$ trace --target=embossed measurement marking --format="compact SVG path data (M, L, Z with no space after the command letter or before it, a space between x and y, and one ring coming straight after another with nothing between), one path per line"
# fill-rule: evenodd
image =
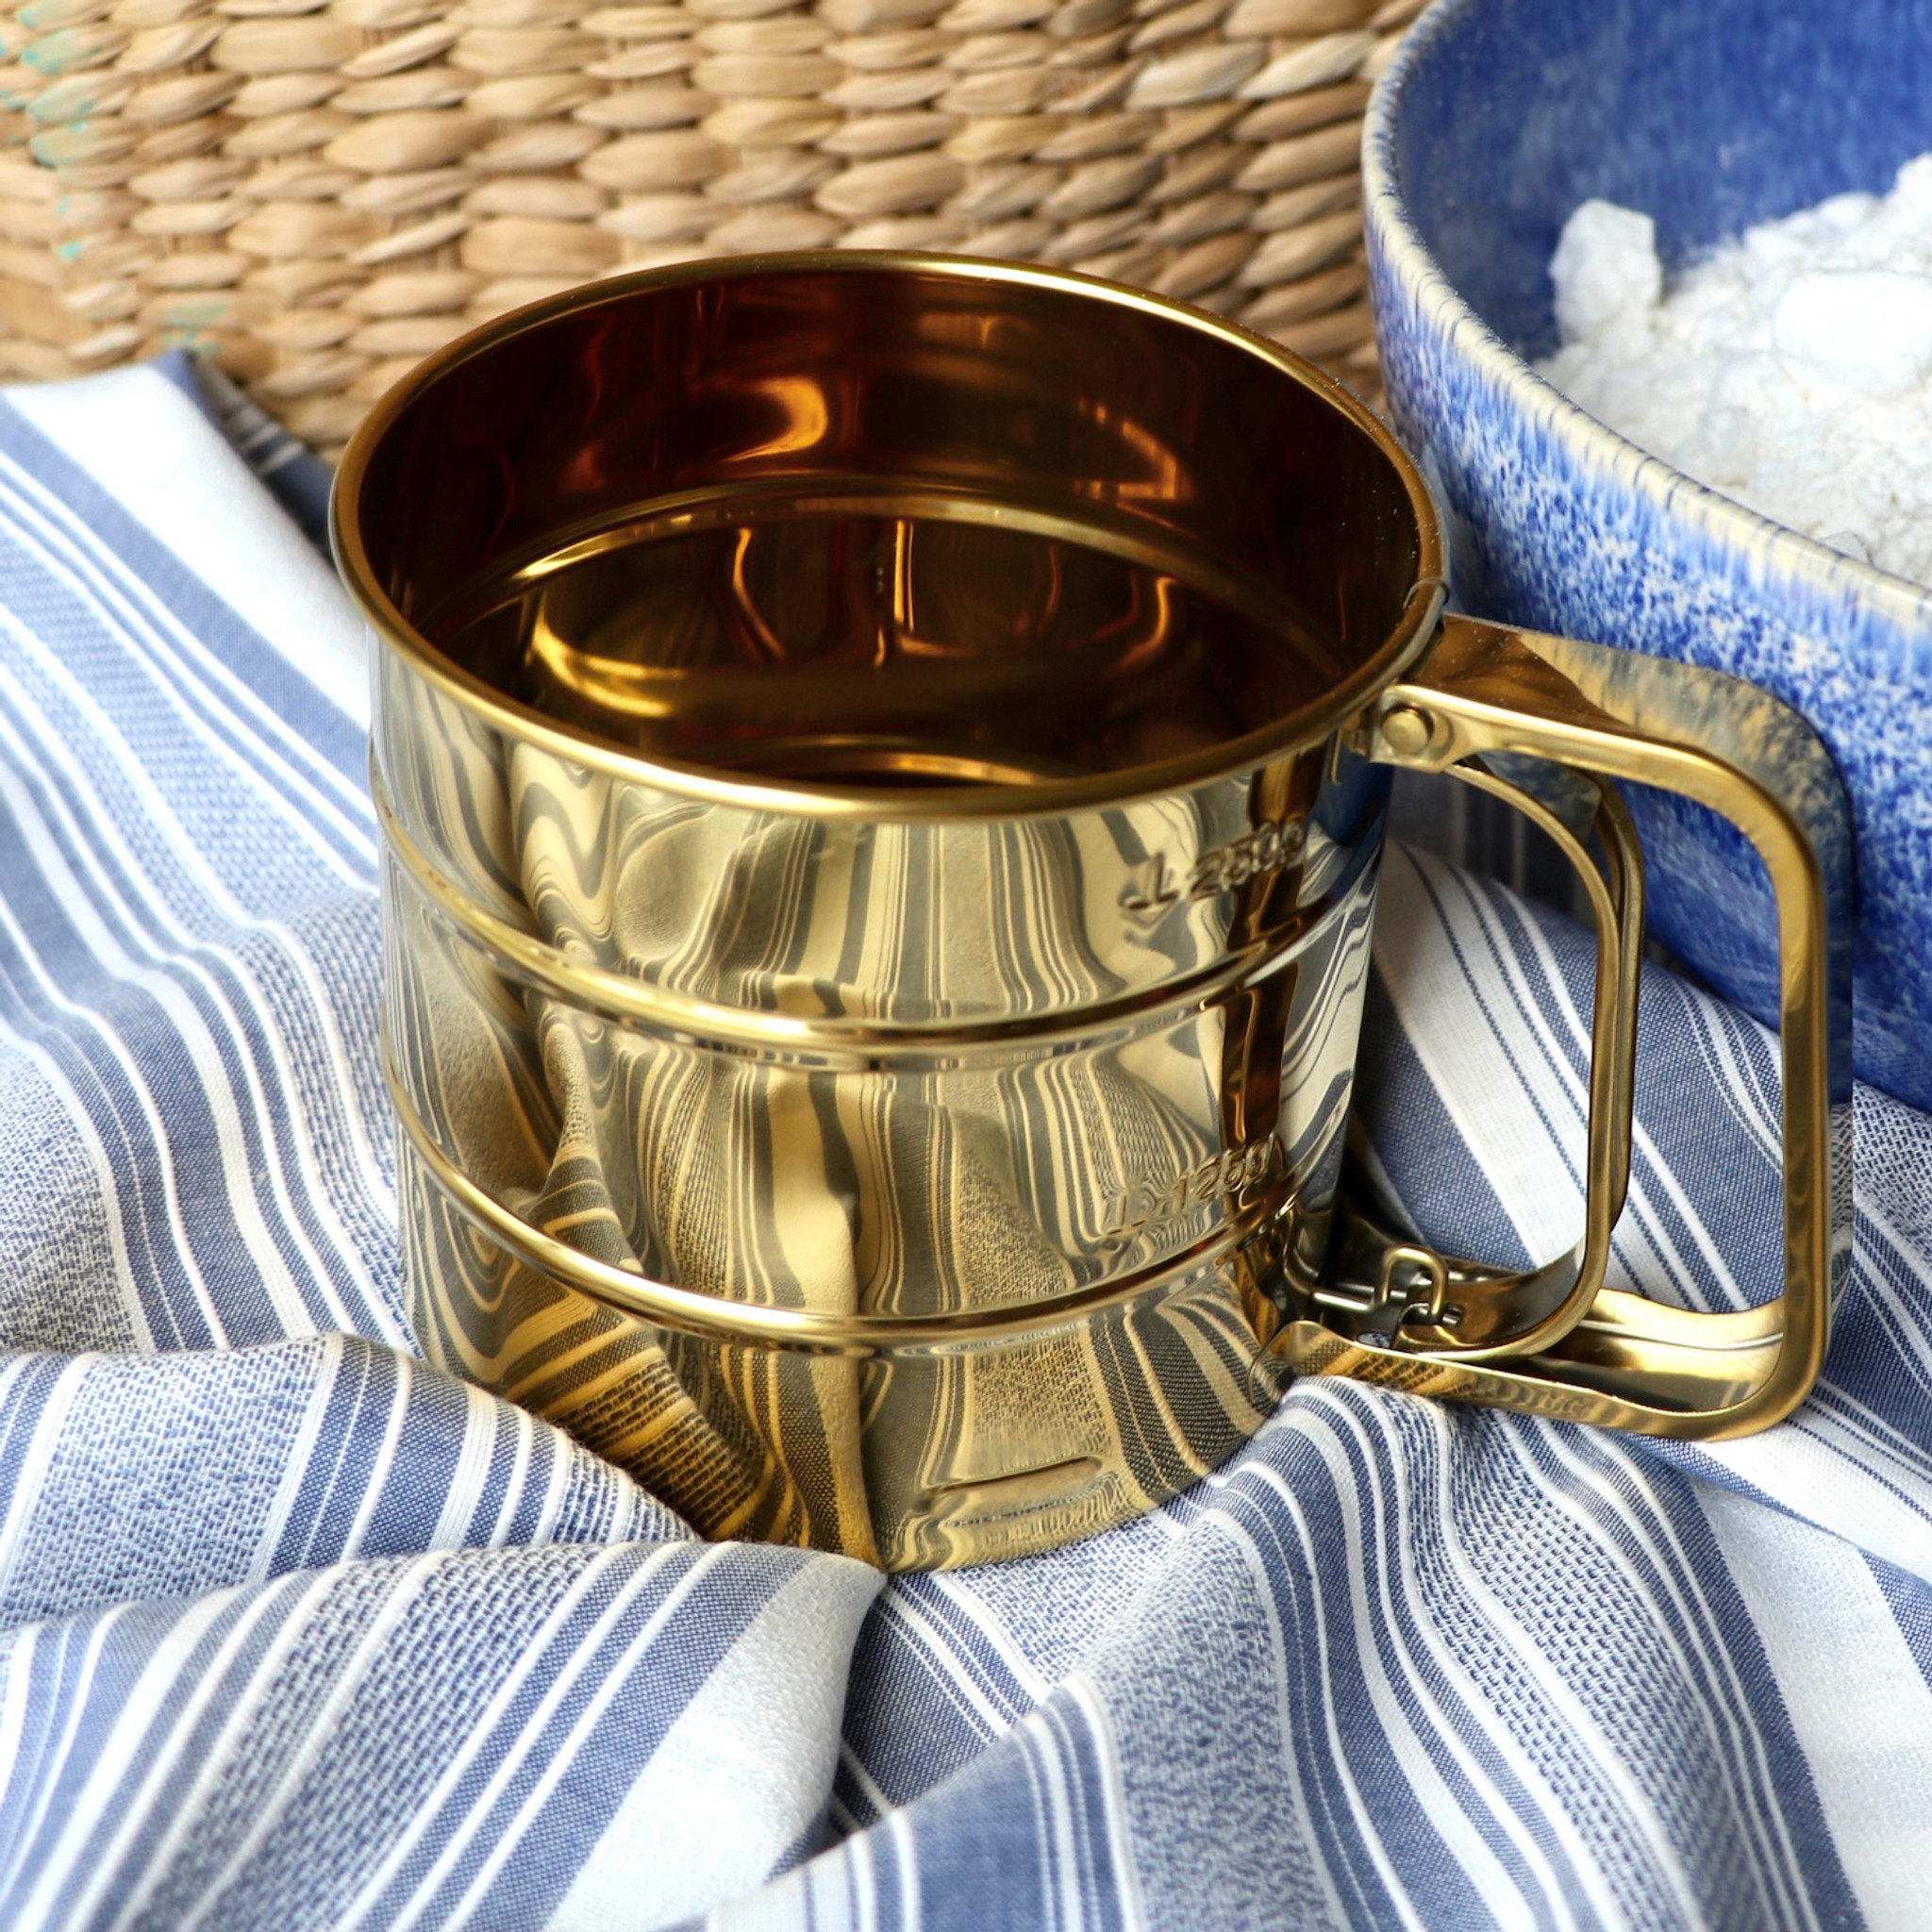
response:
M1104 1241L1118 1243L1203 1206L1240 1194L1266 1178L1274 1164L1279 1143L1271 1136L1235 1147L1161 1182L1137 1179L1107 1204Z
M1284 823L1269 822L1227 843L1203 853L1195 859L1184 889L1178 884L1165 852L1155 852L1135 870L1120 901L1123 909L1137 920L1152 924L1178 903L1211 897L1295 860L1304 847L1304 825L1299 820Z

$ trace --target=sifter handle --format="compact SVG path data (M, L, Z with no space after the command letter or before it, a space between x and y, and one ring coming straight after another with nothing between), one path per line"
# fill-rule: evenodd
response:
M1382 692L1355 726L1359 746L1374 762L1452 774L1507 797L1555 836L1589 885L1599 929L1585 1240L1545 1269L1513 1274L1435 1255L1344 1207L1323 1281L1309 1289L1320 1317L1291 1323L1274 1345L1300 1373L1342 1373L1408 1390L1658 1435L1705 1439L1752 1433L1790 1414L1816 1381L1827 1345L1831 1309L1849 1261L1851 1224L1850 833L1844 793L1822 742L1797 714L1760 689L1709 670L1453 616L1415 673ZM1676 793L1723 814L1749 839L1769 872L1778 918L1785 1277L1778 1299L1744 1312L1700 1315L1601 1286L1628 1176L1637 982L1641 941L1641 854L1615 783L1627 780ZM1557 809L1508 783L1491 766L1524 758L1549 761ZM1606 859L1601 871L1578 836L1576 800L1592 808Z

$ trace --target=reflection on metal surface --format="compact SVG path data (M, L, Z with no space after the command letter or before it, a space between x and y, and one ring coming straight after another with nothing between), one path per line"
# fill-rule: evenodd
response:
M513 577L425 622L456 660L522 652L508 689L536 710L655 755L732 771L830 784L1013 784L1143 765L1220 746L1250 719L1292 715L1331 682L1331 660L1281 601L1228 586L1239 604L1182 580L1174 570L1070 535L984 523L987 507L935 498L919 517L884 515L876 503L842 508L768 499L741 521L691 527L684 515L630 524L620 546L574 544L570 558L541 557Z
M786 816L744 824L707 866L679 861L675 841L697 832L688 800L614 790L520 746L503 773L500 817L520 828L521 891L552 970L524 975L460 900L436 901L399 854L415 848L397 826L386 876L390 1040L400 1109L412 1137L410 1271L421 1324L438 1355L560 1418L714 1530L824 1542L898 1564L975 1559L1121 1519L1210 1468L1257 1424L1279 1378L1257 1361L1280 1317L1259 1287L1287 1202L1333 1195L1365 968L1379 789L1360 787L1350 849L1319 904L1302 905L1286 873L1254 884L1280 901L1230 960L1227 904L1182 903L1151 933L1120 912L1120 888L1146 847L1137 821L1171 842L1213 848L1248 786L1213 786L1192 802L1008 824L819 825ZM687 1306L625 1324L558 1292L547 1271L478 1241L452 1169L536 1229L607 1265L607 1305L633 1282L677 1282ZM702 896L677 955L651 955L612 908L649 913L643 881L684 874ZM1074 1037L1001 1036L998 1023L1132 991L1116 1023ZM639 1002L615 1016L570 997L570 959L618 960L626 945ZM470 739L413 736L450 762L416 782L434 795L479 797L493 778ZM790 1353L738 1332L744 1305L801 1318ZM810 1024L858 1012L879 1022L859 1050ZM1202 962L1232 964L1208 998L1195 990ZM1079 1467L1079 1484L1044 1485L1038 1472ZM692 1321L690 1300L709 1297L713 1322ZM795 1044L759 1024L782 1014ZM688 997L651 1008L658 985Z
M636 1474L705 1530L837 1548L892 1567L941 1566L1033 1551L1143 1511L1213 1467L1257 1427L1292 1373L1348 1372L1435 1392L1690 1434L1755 1426L1789 1407L1816 1370L1848 1174L1828 1134L1840 1048L1824 910L1842 854L1815 744L1742 686L1455 621L1438 634L1440 541L1421 481L1375 421L1322 377L1207 316L1041 270L852 256L698 266L614 281L494 325L426 364L375 414L344 461L335 509L341 568L382 636L371 773L385 838L385 1062L398 1111L407 1263L415 1321L431 1356L558 1420ZM1363 1216L1343 1189L1343 1151L1390 762L1435 764L1516 796L1584 869L1601 927L1587 1229L1574 1252L1520 1277L1438 1255ZM1790 1260L1783 1313L1709 1324L1600 1290L1626 1172L1642 874L1612 779L1668 783L1733 813L1765 852L1790 913L1787 1108ZM1525 753L1597 777L1525 775Z

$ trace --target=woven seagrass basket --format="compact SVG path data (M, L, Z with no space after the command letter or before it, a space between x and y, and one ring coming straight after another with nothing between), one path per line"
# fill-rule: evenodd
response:
M420 356L502 310L613 271L708 255L812 246L931 248L1045 261L1146 286L1236 317L1373 388L1358 200L1358 135L1369 84L1422 0L683 0L607 7L588 0L31 0L0 12L0 373L40 379L81 373L179 345L211 356L288 427L332 456L374 400Z

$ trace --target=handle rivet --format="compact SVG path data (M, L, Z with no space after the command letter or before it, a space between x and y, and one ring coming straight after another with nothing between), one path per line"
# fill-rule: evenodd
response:
M1427 749L1432 734L1432 723L1427 715L1416 708L1405 706L1391 709L1379 720L1378 726L1381 737L1391 751L1400 757L1413 757Z

